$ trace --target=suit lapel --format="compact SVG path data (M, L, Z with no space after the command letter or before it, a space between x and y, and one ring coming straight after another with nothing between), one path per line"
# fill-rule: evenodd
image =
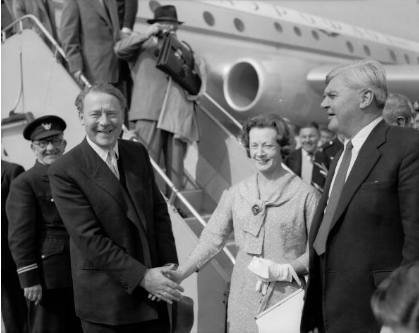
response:
M89 0L91 1L86 1L94 8L92 9L96 10L99 14L107 23L112 29L112 31L114 27L111 21L111 16L110 18L103 6L107 4L102 5L100 2L100 0ZM111 9L109 7L109 13L111 13ZM107 0L103 0L105 1Z
M385 142L385 135L388 127L382 120L373 130L363 145L349 175L347 180L343 188L341 197L338 204L332 223L331 228L333 228L337 221L342 215L347 208L349 204L356 192L375 166L381 155L381 153L378 148L380 146Z
M114 176L112 172L106 164L89 145L85 139L82 143L82 147L83 153L86 157L84 160L86 164L82 169L85 174L90 178L100 187L105 191L112 195L118 203L122 206L125 211L127 210L127 203L124 196L125 192L118 179Z

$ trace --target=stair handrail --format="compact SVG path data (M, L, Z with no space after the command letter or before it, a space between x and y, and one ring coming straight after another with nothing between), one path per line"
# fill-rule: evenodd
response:
M206 92L205 91L204 95L210 102L216 106L218 110L222 112L225 116L231 120L233 124L237 126L237 128L241 130L242 128L242 124L238 121L227 111L213 98ZM210 113L206 110L205 110L208 115Z
M53 51L55 57L57 52L61 55L66 62L68 62L68 60L66 56L64 51L54 38L49 32L43 25L37 17L31 14L29 14L21 17L13 22L3 29L2 30L2 42L3 42L8 38L6 32L10 30L14 27L18 25L19 29L17 33L21 33L24 30L23 25L23 20L28 20L32 21L37 24L36 25L42 32L47 38L55 48L54 53Z

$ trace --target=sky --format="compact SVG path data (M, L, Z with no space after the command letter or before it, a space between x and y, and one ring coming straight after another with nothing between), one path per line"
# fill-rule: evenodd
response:
M335 20L373 30L390 35L407 39L419 43L419 0L287 0L266 0L264 1L281 6L290 8L315 15L327 17Z

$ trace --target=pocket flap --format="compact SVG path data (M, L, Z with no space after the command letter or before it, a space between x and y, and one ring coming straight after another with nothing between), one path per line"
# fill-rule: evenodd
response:
M60 254L63 253L64 249L64 244L46 243L44 243L42 249L41 259L45 259L54 255Z

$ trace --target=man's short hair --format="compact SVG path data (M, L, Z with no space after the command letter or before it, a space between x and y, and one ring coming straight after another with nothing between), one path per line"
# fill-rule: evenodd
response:
M88 94L92 92L96 92L108 94L113 96L117 98L120 104L122 110L124 111L126 107L126 100L124 96L120 90L110 84L104 83L98 83L87 87L79 93L80 94L76 97L75 104L76 107L79 112L83 112L84 106L84 102L85 98Z
M340 66L332 70L326 77L326 85L334 78L340 75L344 75L346 84L350 89L371 90L374 94L375 99L377 106L381 109L383 109L385 105L387 97L387 90L386 73L383 66L378 61L371 59L364 59L352 63Z
M392 93L388 95L388 96L383 112L383 117L386 122L391 125L397 125L397 118L402 117L406 120L406 124L410 125L413 115L414 117L414 110L411 101L405 96L401 94Z
M315 122L311 122L309 123L308 123L300 127L299 132L300 133L302 129L309 128L315 128L318 133L320 134L319 131L319 125Z

